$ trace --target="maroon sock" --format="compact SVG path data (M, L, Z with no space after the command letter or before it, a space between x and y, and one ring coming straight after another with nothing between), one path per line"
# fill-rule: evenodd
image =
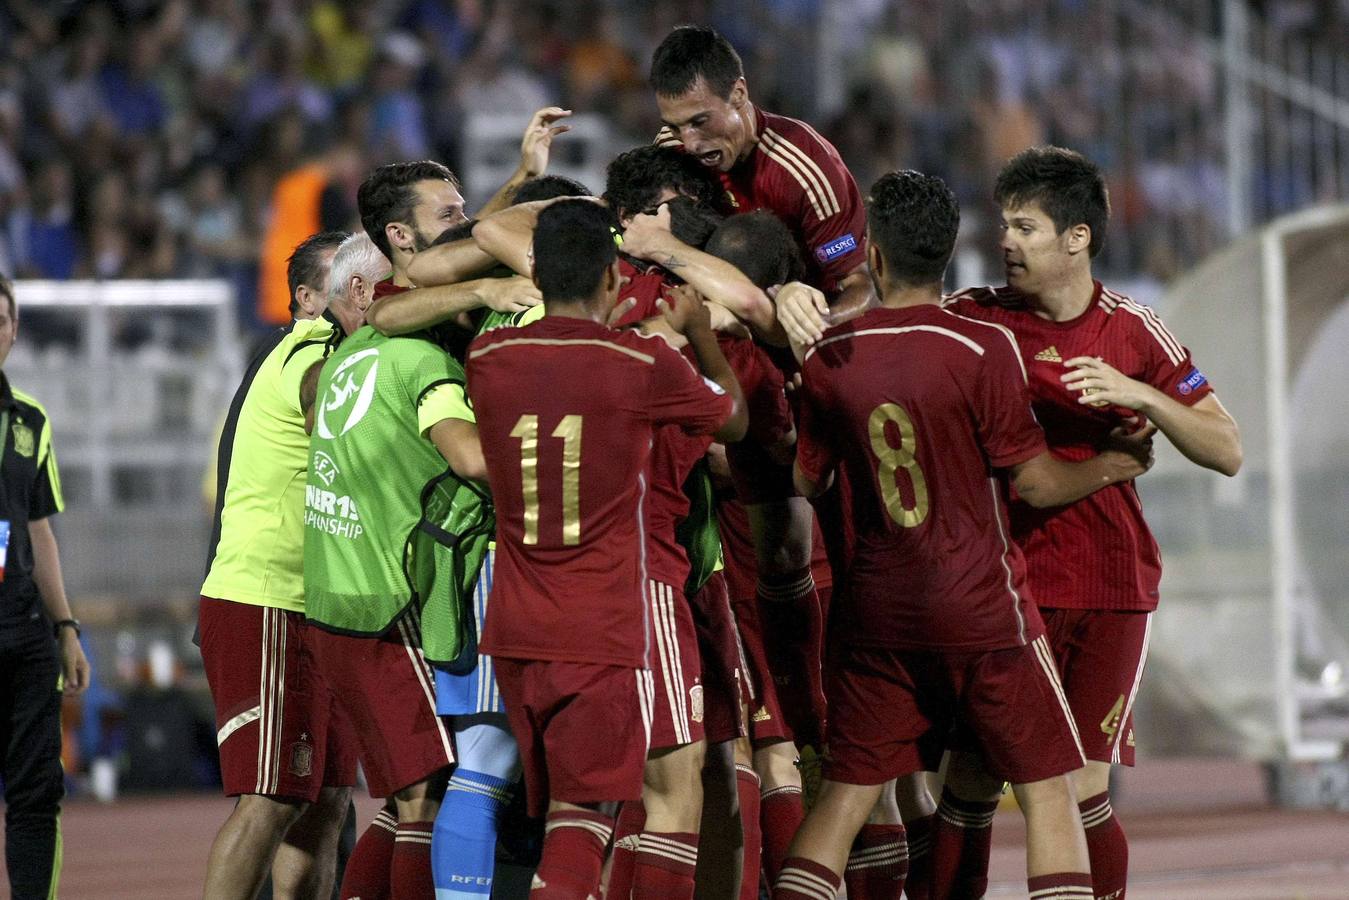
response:
M935 815L929 814L905 824L909 858L909 869L905 887L905 896L912 900L929 900L932 877L932 859L931 844Z
M1078 803L1087 843L1096 900L1124 900L1126 894L1128 859L1128 844L1126 836L1112 808L1108 792L1104 792Z
M757 900L759 893L761 866L762 838L760 827L760 780L756 772L748 765L736 764L737 786L743 833L743 869L741 890L739 900Z
M1068 872L1037 876L1028 878L1028 885L1030 900L1093 900L1092 876L1088 873Z
M396 817L389 809L382 809L358 840L347 861L339 895L344 900L388 900L391 895L390 877L397 825Z
M605 851L613 832L613 819L600 813L583 810L570 810L563 812L553 812L547 816L541 860L534 876L530 896L531 900L572 900L598 894Z
M763 792L761 796L760 817L762 832L762 863L765 875L770 885L775 884L788 853L792 841L805 817L801 787L795 786L781 786Z
M825 708L822 674L822 661L824 624L817 590L809 566L769 579L760 577L756 587L757 603L767 661L777 687L777 692L783 715L799 746L820 746Z
M612 857L605 896L607 900L629 900L632 896L637 852L640 845L640 836L645 823L646 811L641 800L623 802L614 827Z
M827 867L811 860L799 857L792 857L785 860L781 872L774 883L772 894L773 900L835 900L841 885L841 879Z
M404 823L400 821L397 828L390 870L390 880L393 897L397 900L435 900L435 892L431 862L431 844L434 821Z
M867 824L862 826L854 840L847 862L844 875L849 900L900 900L908 871L908 857L904 826L895 824Z
M645 900L692 900L694 889L694 875L697 862L699 835L692 833L643 831L636 857L633 880L633 896Z
M945 789L937 811L932 842L932 877L929 890L932 897L948 897L957 900L983 897L987 890L992 821L997 807L997 801L979 802L961 800Z

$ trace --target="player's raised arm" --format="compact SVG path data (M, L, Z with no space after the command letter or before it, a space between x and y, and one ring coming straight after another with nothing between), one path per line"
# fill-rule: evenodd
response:
M519 165L512 175L479 211L479 217L485 217L504 209L511 204L515 191L527 180L543 174L548 166L553 138L570 130L570 125L559 125L554 123L572 115L572 111L556 107L546 107L535 112L526 128L521 141L521 157Z
M392 336L411 333L451 319L463 312L485 307L501 312L519 312L541 303L541 295L529 279L516 276L509 278L480 278L455 284L416 288L380 299L367 313L367 322L382 334Z
M682 286L671 291L672 304L660 301L671 327L689 341L701 372L731 398L732 408L730 415L714 433L716 440L723 442L734 442L743 438L748 426L748 413L741 388L732 368L722 352L710 324L709 314L697 292L688 286Z

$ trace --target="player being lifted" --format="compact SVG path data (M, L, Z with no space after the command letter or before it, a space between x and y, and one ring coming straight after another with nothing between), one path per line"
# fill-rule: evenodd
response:
M1026 589L1024 564L1006 529L1007 482L1023 500L1041 507L1062 504L1145 471L1145 464L1125 450L1109 450L1074 465L1052 458L1032 414L1024 369L1009 331L941 310L942 276L954 248L959 216L954 196L940 179L908 171L882 176L871 191L866 248L882 307L826 332L813 348L797 347L804 361L795 482L805 496L818 496L838 471L849 492L857 533L847 589L837 602L835 656L831 659L829 752L819 801L798 833L773 895L778 898L833 898L847 869L850 896L896 896L907 864L902 842L877 849L852 844L887 781L920 770L954 725L966 731L998 775L1012 782L1028 825L1027 872L1034 898L1091 898L1086 848L1068 775L1084 761L1034 602Z
M546 304L544 319L522 328L501 328L480 336L470 348L468 376L498 515L498 550L493 599L481 647L493 656L511 725L520 745L532 813L548 813L543 853L532 896L582 898L596 892L616 802L640 798L651 725L652 684L642 508L653 427L666 424L732 441L744 433L745 414L738 386L712 335L703 306L686 296L670 313L671 324L692 343L705 379L661 340L606 327L621 285L608 212L589 200L562 200L540 212L533 239L534 277ZM691 896L696 847L685 834L664 830L661 806L688 785L672 784L645 795L648 815L643 841L663 853L635 877L643 896Z

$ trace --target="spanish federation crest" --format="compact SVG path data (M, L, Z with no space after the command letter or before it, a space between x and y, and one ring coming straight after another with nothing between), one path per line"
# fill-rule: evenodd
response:
M24 423L16 421L12 427L15 452L24 457L33 457L35 450L35 442L33 430Z

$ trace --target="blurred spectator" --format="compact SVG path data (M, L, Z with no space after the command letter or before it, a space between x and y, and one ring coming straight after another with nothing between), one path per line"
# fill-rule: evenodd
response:
M63 159L53 158L41 164L32 182L30 203L20 205L11 213L8 227L13 265L19 277L66 279L74 276L80 255L81 245L74 220L73 180L69 165Z

